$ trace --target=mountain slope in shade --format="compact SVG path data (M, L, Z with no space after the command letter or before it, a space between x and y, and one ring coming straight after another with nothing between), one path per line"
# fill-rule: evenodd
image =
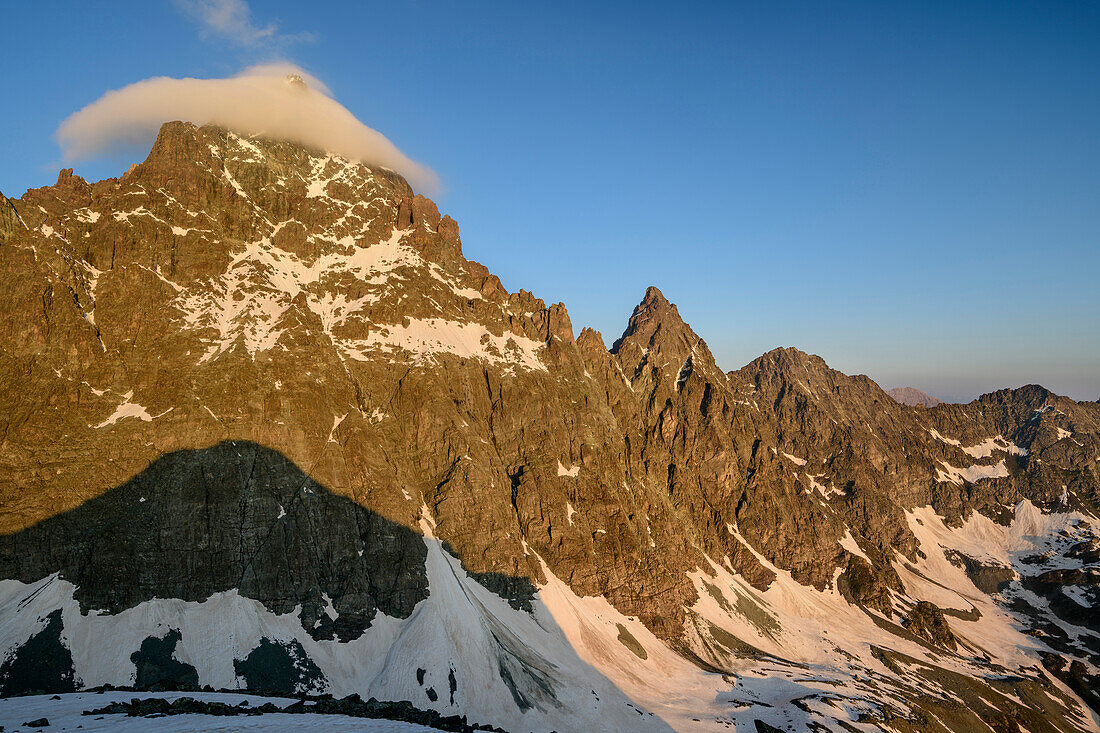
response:
M989 720L1037 731L1093 730L1100 636L1093 614L1100 571L1100 408L1029 386L922 411L902 406L866 376L846 376L798 349L775 349L736 371L722 371L705 343L657 288L650 288L611 347L591 328L575 334L565 307L506 290L485 267L463 257L458 225L396 175L296 145L169 122L146 160L120 178L90 184L64 170L57 183L15 199L0 237L0 685L12 685L35 649L49 650L54 689L163 682L391 698L513 730L711 730L760 723L786 730L976 730Z
M942 403L941 401L913 387L899 387L887 390L887 393L899 403L911 406L921 406L930 408Z
M0 724L7 730L28 730L21 724L46 717L50 724L48 730L81 730L90 733L139 733L153 729L161 733L192 733L196 731L211 731L238 732L242 730L281 733L291 730L303 733L314 731L329 733L432 733L439 729L410 722L311 713L244 716L197 714L174 714L151 721L145 717L130 717L119 715L84 715L85 711L101 709L113 704L126 706L134 697L134 693L125 691L68 693L55 700L52 696L31 696L7 699L0 707ZM205 693L153 692L140 694L141 700L154 699L176 702L183 698L190 698L202 704L222 705L254 710L268 704L282 708L299 703L297 699L284 699L242 694L238 692Z

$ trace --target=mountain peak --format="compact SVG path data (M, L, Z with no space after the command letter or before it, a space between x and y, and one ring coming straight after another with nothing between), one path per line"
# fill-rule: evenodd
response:
M675 308L665 297L661 291L654 285L650 285L647 289L640 305L652 305L661 304L670 306Z
M916 388L910 387L898 387L885 391L889 395L899 403L911 406L920 406L930 408L935 406L941 403L941 401Z
M547 308L535 298L521 304L507 294L483 267L462 257L458 224L394 172L263 136L247 137L217 126L175 121L163 124L148 157L121 177L91 184L63 169L55 185L26 193L17 208L0 206L0 239L23 237L34 254L54 253L74 275L71 287L80 317L79 328L102 354L126 336L104 315L110 307L126 311L137 279L155 282L148 295L173 322L155 330L179 333L183 350L205 365L236 349L251 361L289 349L292 340L319 342L334 359L388 359L397 350L423 363L455 353L518 370L544 370L540 350L551 335L572 344L572 329L564 307ZM25 228L18 218L21 212L30 214Z
M647 289L643 298L634 309L623 334L612 347L612 353L618 352L622 345L630 341L651 341L659 331L666 336L671 334L690 348L701 340L683 320L674 304L667 300L661 291L655 286L650 285Z
M308 85L300 75L296 73L290 73L283 79L289 88L300 90L304 90L309 88Z
M622 335L613 345L611 351L626 374L641 374L646 369L674 375L684 375L694 372L725 380L706 344L681 317L675 304L669 302L657 287L649 286L642 300L635 308Z
M204 136L202 130L209 131L219 128L210 127L200 128L192 123L181 121L168 121L162 125L150 150L144 161L139 163L129 171L128 175L140 170L147 171L184 166L190 167L197 163L208 163L211 158L211 152L208 146L200 144L200 138Z
M850 375L831 368L822 357L804 352L794 347L780 347L767 352L736 372L729 373L739 382L754 384L758 390L764 393L774 392L779 394L791 391L809 396L821 407L832 411L838 420L841 414L851 414L848 408L855 402L886 406L894 400L887 399L881 388L870 378L862 374Z
M758 369L768 369L783 372L790 372L794 371L803 372L823 373L831 370L822 357L805 352L795 347L777 347L758 357L745 368L754 367Z

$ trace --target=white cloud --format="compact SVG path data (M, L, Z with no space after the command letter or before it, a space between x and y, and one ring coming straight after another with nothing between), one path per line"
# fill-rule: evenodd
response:
M244 0L175 0L176 5L200 24L203 34L220 36L243 46L253 47L293 41L308 40L312 37L308 34L290 35L278 34L276 25L272 23L260 27L253 22L250 8Z
M250 67L237 76L221 79L153 77L110 92L67 118L58 128L57 137L66 160L93 158L124 144L148 144L164 122L174 120L216 124L246 135L262 135L296 142L371 165L385 166L405 176L414 187L432 191L438 186L435 173L410 159L382 134L362 123L333 97L321 82L288 62ZM289 83L288 76L296 73L306 84Z

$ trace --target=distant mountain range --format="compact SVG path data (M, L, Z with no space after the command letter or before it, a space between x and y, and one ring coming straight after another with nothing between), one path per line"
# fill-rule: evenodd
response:
M657 287L648 289L611 347L591 328L575 332L566 308L505 287L486 267L463 257L458 224L394 173L289 143L175 122L164 125L147 159L119 178L90 183L64 170L55 184L0 203L0 693L62 693L110 684L144 690L213 688L410 702L412 708L511 731L686 730L1095 731L1100 681L1100 404L1075 402L1035 385L987 394L968 404L942 404L912 388L885 392L867 376L848 376L796 348L777 349L728 372Z
M888 395L895 399L899 403L911 406L934 407L938 405L942 402L924 392L912 387L898 387L886 391Z

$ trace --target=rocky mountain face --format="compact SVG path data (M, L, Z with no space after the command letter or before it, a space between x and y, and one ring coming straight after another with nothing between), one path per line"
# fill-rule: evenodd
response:
M1100 403L1076 403L1035 386L986 395L971 404L916 408L900 403L865 376L847 376L797 349L777 349L734 372L722 371L703 341L656 288L649 289L612 346L590 328L575 334L565 307L506 290L483 265L464 259L457 224L395 174L288 143L168 122L147 158L121 177L90 184L64 170L55 184L0 203L0 627L0 694L71 690L107 684L157 689L201 686L400 700L510 730L746 730L1097 731L1100 632L1094 608L1100 594Z
M942 403L941 401L924 392L912 387L900 387L887 390L887 393L898 402L910 406L921 406L930 408Z

